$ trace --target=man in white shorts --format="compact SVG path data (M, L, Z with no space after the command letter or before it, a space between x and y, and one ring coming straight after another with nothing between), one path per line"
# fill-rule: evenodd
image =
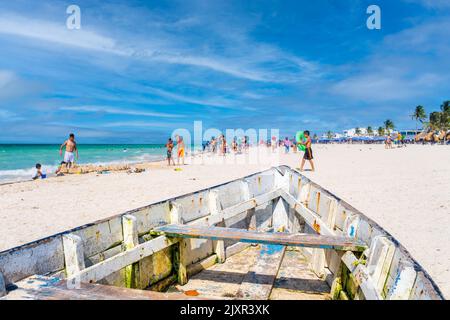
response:
M66 148L64 156L64 164L65 162L67 168L70 168L73 164L75 162L75 158L74 153L76 153L77 161L79 156L78 151L74 135L75 134L71 133L68 140L67 140L61 145L60 150L60 156L62 156L62 149L65 145Z

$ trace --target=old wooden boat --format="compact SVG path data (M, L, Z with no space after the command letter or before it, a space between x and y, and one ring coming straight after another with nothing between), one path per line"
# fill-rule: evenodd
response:
M354 208L296 171L284 165L215 187L163 201L21 246L0 253L0 299L369 299L373 300L414 299L443 299L442 293L427 273L396 240L381 227Z

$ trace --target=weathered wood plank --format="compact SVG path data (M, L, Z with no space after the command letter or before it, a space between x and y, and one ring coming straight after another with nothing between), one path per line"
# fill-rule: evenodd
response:
M178 239L167 238L163 236L143 243L129 250L120 253L99 263L85 269L80 272L75 274L67 279L68 281L87 282L96 282L104 278L110 274L139 261L145 257L152 255L154 253L164 249L176 243L180 240Z
M188 281L188 271L187 273L188 259L189 250L188 245L190 248L190 239L179 239L179 254L178 275L178 282L181 286L182 285L186 284Z
M245 243L239 242L227 247L226 248L226 258L228 258L244 250L250 246L252 245L249 243Z
M187 268L187 273L189 277L194 275L216 264L216 262L218 258L216 254L214 254L196 263L190 264Z
M73 234L67 234L62 237L63 241L64 255L65 259L66 275L69 276L79 272L85 268L84 252L83 247L83 243L82 239L78 236Z
M281 195L297 213L301 215L309 226L314 229L316 233L323 235L335 235L335 232L327 226L325 222L321 220L320 216L308 208L285 191L284 190L280 190Z
M261 245L260 253L254 265L245 276L236 296L243 299L262 300L267 300L269 297L279 269L287 246L275 245L269 244L271 245Z
M4 278L1 272L0 275L0 297L4 296L5 294L6 296L6 286Z
M122 229L124 241L124 246L127 251L139 245L138 237L137 218L132 215L124 215L122 218ZM128 288L138 288L140 282L139 279L139 262L131 265L126 266L125 271L125 286Z
M365 268L359 264L359 262L355 255L351 252L347 252L343 255L342 260L346 266L354 276L364 295L367 300L382 300L382 296L378 293L373 283L369 277L369 275L365 272Z
M157 234L163 234L170 237L196 238L218 240L233 240L241 242L271 244L328 249L350 251L364 251L367 246L355 239L333 236L324 236L312 234L271 233L260 232L240 229L215 227L202 227L182 225L175 225L171 224L155 228L153 232Z
M187 300L201 300L203 297L191 297L181 293L164 293L152 291L123 288L98 284L81 283L79 288L70 289L66 281L56 278L37 276L32 276L17 284L18 288L7 295L4 299L61 300Z
M51 272L56 272L64 269L64 258L62 236L58 235L59 236L51 237L28 244L0 253L0 273L3 273L5 284L8 285L35 274L43 274Z

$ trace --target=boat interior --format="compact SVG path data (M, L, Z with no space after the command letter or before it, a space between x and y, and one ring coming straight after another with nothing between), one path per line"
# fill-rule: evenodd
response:
M0 253L0 299L141 299L160 300L173 299L330 300L366 299L375 300L416 299L443 299L440 291L431 278L400 244L381 227L344 201L289 167L280 166L240 179L189 194L156 203L18 247Z

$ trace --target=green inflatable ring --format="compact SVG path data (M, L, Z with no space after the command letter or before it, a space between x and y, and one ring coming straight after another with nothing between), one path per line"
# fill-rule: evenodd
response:
M302 131L298 131L296 134L296 142L304 142L305 140L304 132ZM297 144L298 150L301 151L305 151L306 149L305 145L301 145Z

